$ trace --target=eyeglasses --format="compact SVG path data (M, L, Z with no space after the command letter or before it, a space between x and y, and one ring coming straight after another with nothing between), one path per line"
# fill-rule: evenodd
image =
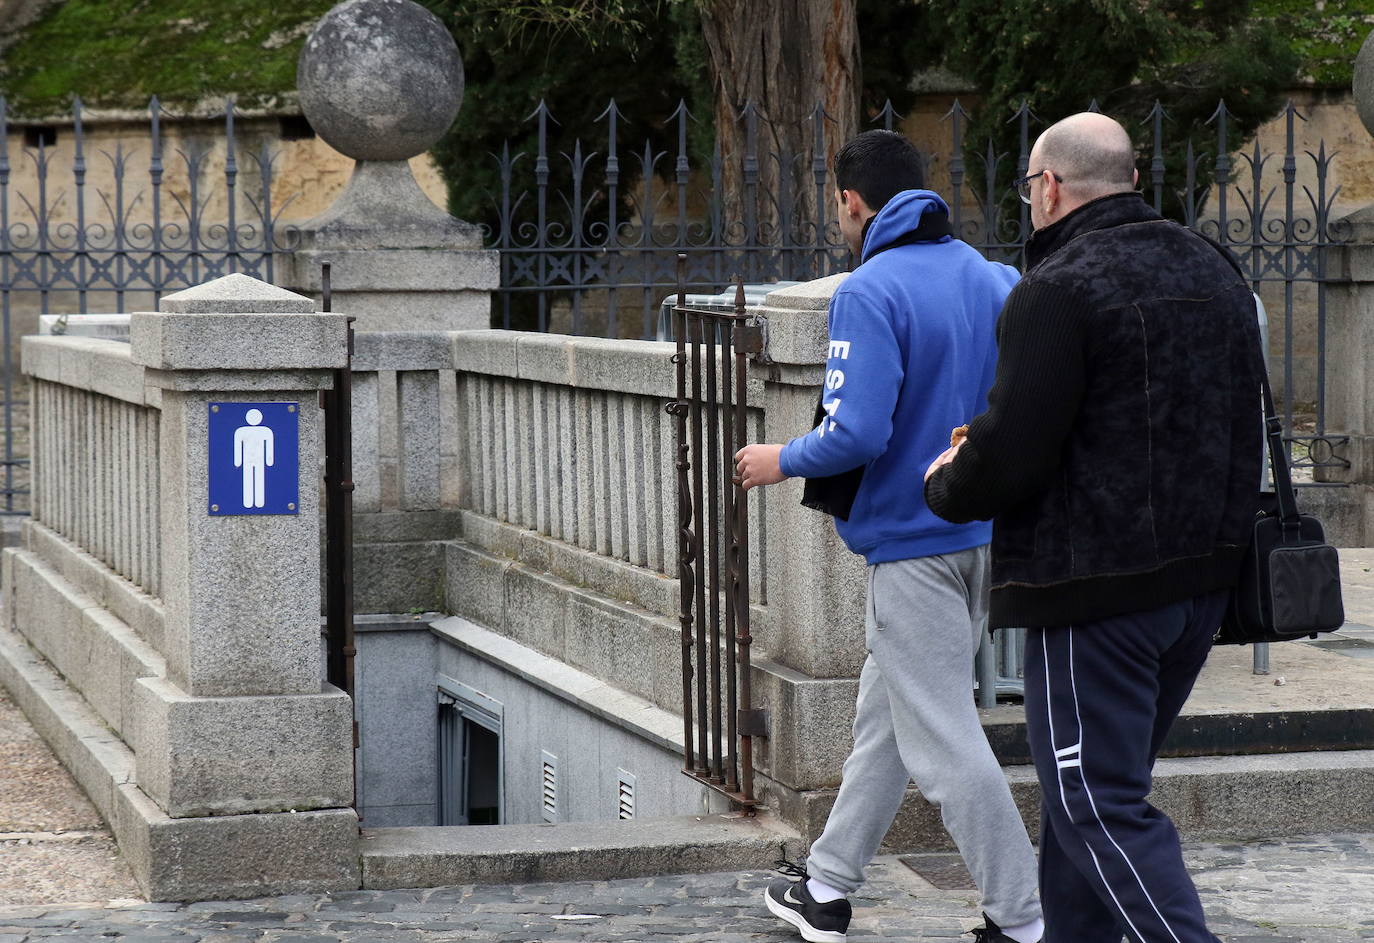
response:
M1033 180L1040 177L1046 173L1051 173L1056 182L1061 183L1065 182L1059 174L1043 170L1042 171L1022 177L1016 179L1013 184L1021 200L1028 205L1031 203L1030 185Z

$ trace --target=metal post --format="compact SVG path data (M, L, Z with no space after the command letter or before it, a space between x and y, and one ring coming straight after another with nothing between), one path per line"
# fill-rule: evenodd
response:
M720 408L717 396L718 379L717 346L719 335L717 319L702 318L703 329L709 328L709 335L706 339L706 451L700 454L706 467L708 505L704 537L707 542L709 613L701 613L707 618L710 629L710 653L711 767L713 780L723 782L722 756L721 695L720 527L720 503L719 499L720 477Z
M347 337L348 364L334 372L334 388L321 393L321 400L325 410L326 597L327 673L329 682L355 700L355 648L352 519L353 483L351 467L351 361L354 344L353 318L349 318ZM322 265L322 310L329 313L332 308L330 262ZM353 725L353 745L355 753L354 805L356 806L356 753L359 743L359 729L355 718Z
M691 348L691 449L694 460L692 464L692 505L693 519L696 523L694 538L696 548L695 559L701 560L702 541L709 538L710 523L704 517L703 472L702 345L704 329L703 319L699 312L688 312L687 317L687 331ZM703 623L706 616L706 579L698 566L695 608L697 624L695 633L698 746L698 773L704 776L709 771L708 752L709 729L707 677L707 629Z
M747 493L741 484L735 488L735 514L733 577L737 632L739 701L741 712L752 712L751 683L751 657L750 606ZM735 448L742 448L747 442L747 355L744 345L737 344L734 349L735 361ZM753 777L752 735L747 733L740 736L741 792L746 800L754 799ZM745 301L742 277L736 276L735 318L742 324L745 316ZM753 730L752 722L746 729Z
M682 708L684 723L684 772L692 772L695 767L693 741L692 690L693 686L692 647L692 612L694 548L692 538L692 507L689 477L690 464L687 438L685 288L686 255L680 253L677 258L678 288L677 305L674 310L676 351L673 358L676 368L676 399L668 405L668 411L676 418L675 429L678 511L679 616L681 629L682 695Z
M723 329L722 400L723 438L726 452L714 458L726 464L722 483L724 507L722 540L725 548L726 564L726 607L725 668L726 698L725 713L727 754L725 787L729 791L739 791L738 710L736 645L737 641L737 623L733 576L736 566L733 556L734 536L737 522L735 504L735 466L733 458L736 442L745 436L737 436L734 423L733 385L728 352L734 348L734 321L728 318L724 320Z
M976 657L976 665L979 685L978 704L980 708L994 708L997 703L997 680L998 674L997 653L992 634L985 625L982 631L982 639Z

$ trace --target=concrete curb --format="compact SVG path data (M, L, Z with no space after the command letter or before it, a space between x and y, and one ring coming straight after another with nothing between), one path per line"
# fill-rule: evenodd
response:
M674 873L700 873L771 868L778 858L798 858L802 851L801 836L772 818L720 815L605 823L364 829L362 845L363 889L389 889L470 884L515 884L535 882L624 879Z

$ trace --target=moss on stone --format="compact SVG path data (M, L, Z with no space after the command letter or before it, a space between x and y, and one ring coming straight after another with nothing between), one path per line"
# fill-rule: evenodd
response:
M332 0L65 0L24 30L0 58L0 92L7 96L16 114L35 115L65 112L76 94L93 107L142 108L154 94L170 105L188 105L208 97L234 94L242 108L261 106L295 88L296 57L312 24L334 4Z

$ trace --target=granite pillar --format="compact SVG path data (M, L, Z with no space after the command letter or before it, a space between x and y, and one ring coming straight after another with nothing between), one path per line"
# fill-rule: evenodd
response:
M347 807L352 799L352 707L346 695L321 681L319 500L323 418L317 393L332 384L332 371L346 363L346 318L315 313L311 300L237 273L163 298L159 312L134 313L131 324L132 361L146 368L146 385L161 391L160 506L166 677L138 681L129 740L137 756L137 783L171 817ZM296 498L279 513L221 513L211 492L211 414L237 403L273 404L293 416L298 440ZM289 438L283 436L269 464L289 468ZM275 490L283 479L268 477Z
M1327 440L1313 443L1314 460L1345 459L1349 467L1319 467L1315 471L1316 480L1348 485L1340 489L1306 489L1302 495L1303 509L1322 517L1329 540L1339 546L1367 546L1374 537L1374 367L1369 360L1369 351L1374 348L1374 206L1368 206L1331 224L1333 240L1327 261L1326 416ZM1369 34L1355 63L1353 88L1359 113L1367 129L1374 135L1374 33Z

